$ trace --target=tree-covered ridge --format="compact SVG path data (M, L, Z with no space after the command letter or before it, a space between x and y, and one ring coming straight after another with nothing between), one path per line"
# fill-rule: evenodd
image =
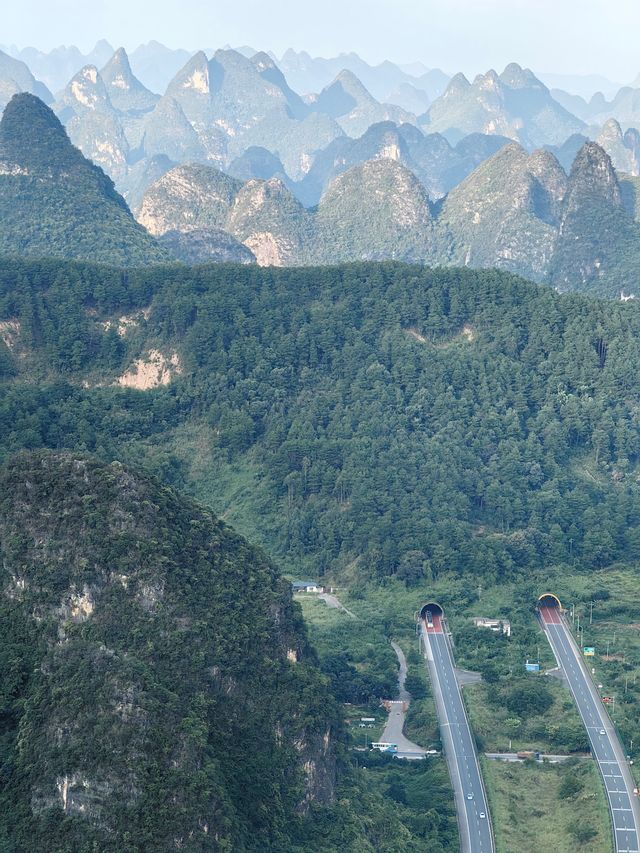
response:
M108 465L75 455L41 452L17 456L0 471L1 639L3 682L0 697L1 739L0 847L14 851L56 851L276 850L288 849L297 814L311 803L329 803L334 795L335 709L306 645L304 630L286 585L268 559L201 507L116 462Z
M123 265L161 262L171 258L133 218L124 201L103 171L88 160L70 142L64 129L52 111L34 95L23 93L13 97L4 112L0 125L0 251L5 254L74 258Z
M125 274L81 265L22 264L5 274L0 301L1 317L25 323L9 357L14 375L5 385L1 421L5 452L28 440L30 446L68 444L127 459L127 452L211 501L287 563L321 573L355 566L364 578L398 575L413 584L450 569L498 578L542 565L579 559L589 567L633 558L640 532L637 466L639 449L637 371L639 360L640 309L632 303L600 303L578 296L562 296L504 273L378 265L280 270L234 267L140 270ZM107 387L120 370L153 346L179 352L183 370L166 388L140 393ZM108 361L103 354L109 334L102 324L122 310L148 303L148 317ZM37 392L23 381L56 365L75 385L42 386ZM78 388L86 375L106 387ZM75 342L86 349L79 365L73 358Z

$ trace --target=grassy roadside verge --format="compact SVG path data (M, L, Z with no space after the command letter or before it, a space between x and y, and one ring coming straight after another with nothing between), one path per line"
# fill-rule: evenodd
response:
M537 853L541 850L552 850L556 853L602 853L613 850L608 812L597 769L594 762L589 759L575 759L564 764L556 764L532 762L514 763L490 761L483 758L481 762L494 826L497 853Z

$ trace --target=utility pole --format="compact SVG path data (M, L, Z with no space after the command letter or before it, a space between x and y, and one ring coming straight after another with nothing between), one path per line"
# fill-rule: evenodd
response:
M593 609L594 603L592 600L590 603L590 619L589 623L591 626L593 619Z
M606 656L607 662L609 659L609 642L610 642L607 638L606 651Z
M575 627L575 604L572 604L571 606L572 626Z

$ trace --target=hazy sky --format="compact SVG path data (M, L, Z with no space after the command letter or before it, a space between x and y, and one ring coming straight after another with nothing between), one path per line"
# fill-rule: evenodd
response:
M196 0L91 0L23 0L4 4L0 42L49 49L60 44L76 44L86 52L99 37L131 49L154 38L172 47L198 48L248 44L258 49L270 49L279 55L288 47L307 50L314 55L330 55L353 50L371 62L387 58L399 62L423 61L427 66L472 74L490 67L502 68L511 59L540 72L600 73L621 82L628 82L640 72L640 0L392 0Z

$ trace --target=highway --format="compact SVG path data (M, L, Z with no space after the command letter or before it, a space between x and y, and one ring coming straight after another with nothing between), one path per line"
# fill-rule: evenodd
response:
M593 757L597 761L605 786L611 817L614 836L614 846L616 853L636 853L640 850L638 828L640 824L637 798L633 792L634 784L618 737L587 670L585 663L569 631L556 607L540 606L541 622L558 663L562 669L570 688L589 737Z
M440 616L433 614L433 627L428 627L423 619L421 623L422 638L427 658L439 719L443 746L454 790L457 811L462 853L492 853L495 849L487 800L475 748L455 672L454 664L447 637L444 632Z

